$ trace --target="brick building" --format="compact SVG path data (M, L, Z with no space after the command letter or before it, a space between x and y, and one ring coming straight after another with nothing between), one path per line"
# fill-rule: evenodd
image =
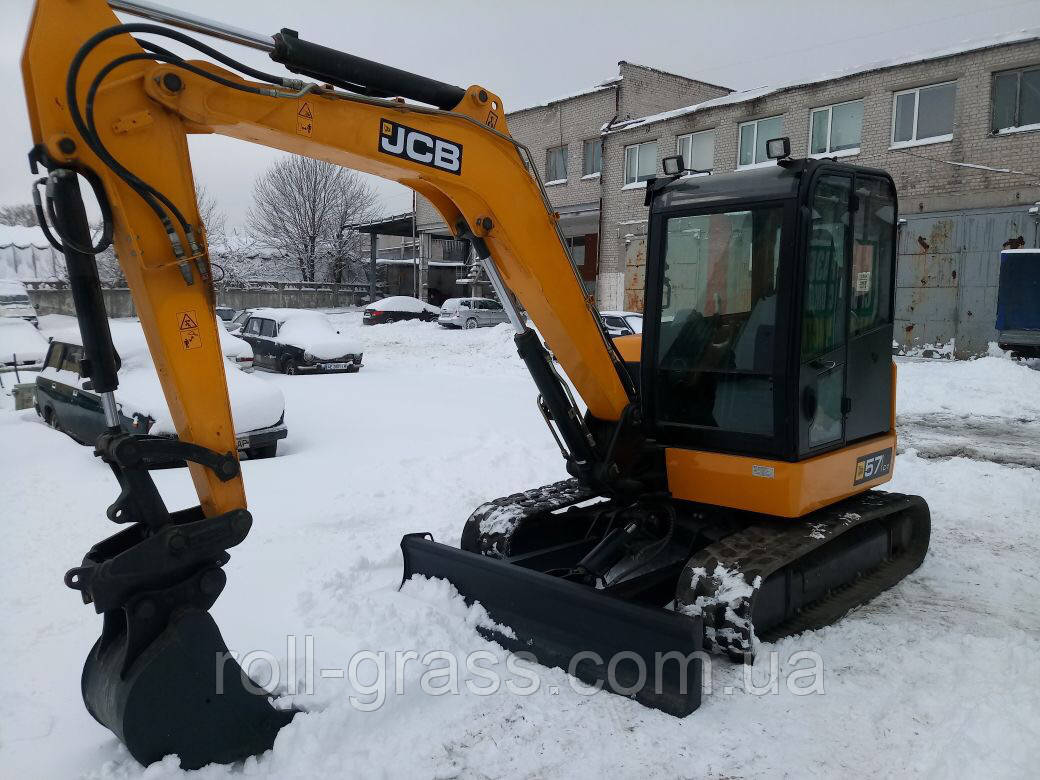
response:
M896 303L897 336L908 346L955 344L958 355L978 353L993 339L1000 248L1007 246L1037 246L1040 196L1040 30L1031 30L927 55L914 55L807 82L735 92L718 86L622 61L619 76L588 91L508 114L512 134L531 148L571 249L573 257L601 309L641 309L647 226L643 195L646 179L660 171L661 158L682 152L688 166L719 173L772 164L763 154L766 139L788 135L794 156L837 156L849 162L883 168L893 174L899 195L901 223ZM444 231L435 211L425 203L419 209L419 230Z

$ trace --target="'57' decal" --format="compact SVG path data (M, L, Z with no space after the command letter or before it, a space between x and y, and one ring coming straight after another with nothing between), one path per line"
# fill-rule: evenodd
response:
M892 459L892 448L883 450L860 457L856 462L854 485L858 485L888 475L891 469Z

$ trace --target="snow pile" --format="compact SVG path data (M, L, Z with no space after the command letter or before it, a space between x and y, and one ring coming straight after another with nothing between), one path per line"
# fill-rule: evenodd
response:
M222 352L225 356L234 361L246 360L252 361L253 357L253 352L251 347L248 342L241 338L228 332L226 323L218 317L216 317L217 328Z
M437 307L410 296L392 296L372 303L365 307L368 310L416 313L427 313L438 314L441 310Z
M897 389L897 412L900 417L926 416L941 413L964 417L983 416L1013 417L1022 420L1040 420L1040 372L1032 370L1024 363L1000 357L987 356L967 361L926 361L898 360Z
M19 365L30 359L37 363L42 363L48 348L48 343L38 330L28 321L15 318L0 317L0 364L14 361L16 355Z

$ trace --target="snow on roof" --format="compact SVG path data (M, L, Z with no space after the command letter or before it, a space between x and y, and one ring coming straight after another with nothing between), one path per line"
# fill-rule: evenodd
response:
M510 115L538 108L543 108L572 99L589 95L605 90L614 88L622 82L622 77L619 75L611 79L602 82L594 87L585 89L562 95L537 103L510 110L508 113Z
M268 308L259 308L251 311L252 316L269 318L278 320L280 322L285 322L291 319L324 319L325 315L323 313L313 310L290 308L280 308L270 307Z
M440 309L411 296L391 296L369 304L366 308L371 310L404 312L419 313L424 312L439 313Z
M1040 28L1034 27L973 40L967 40L951 46L928 52L881 60L829 73L816 78L804 79L772 86L762 86L732 93L695 104L630 120L617 121L609 128L609 132L619 132L722 106L751 101L771 94L878 70L929 61L1008 44L1026 42L1040 39Z
M0 295L13 296L18 296L27 295L27 291L25 286L21 281L15 280L0 279Z
M30 246L49 249L50 245L41 228L37 226L30 227L18 225L0 225L0 247L13 245L23 248Z

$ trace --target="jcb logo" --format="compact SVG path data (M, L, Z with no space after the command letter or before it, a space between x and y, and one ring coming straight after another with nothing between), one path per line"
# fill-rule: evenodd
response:
M454 142L431 135L382 118L380 131L379 148L384 153L459 175L461 174L462 146Z
M892 449L885 450L873 453L862 457L857 460L854 481L854 485L856 485L879 478L889 473L891 466Z

